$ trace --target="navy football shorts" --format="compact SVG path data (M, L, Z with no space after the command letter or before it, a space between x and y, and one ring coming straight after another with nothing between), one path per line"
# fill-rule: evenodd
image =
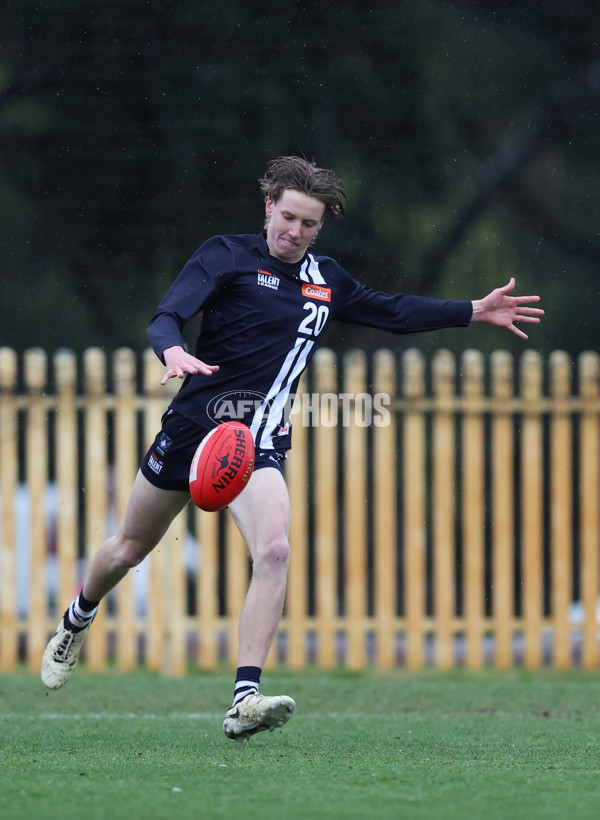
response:
M162 427L148 451L143 458L140 467L142 474L156 487L167 490L178 490L189 491L189 471L194 454L200 442L208 431L176 412L168 410L162 418ZM283 472L282 465L287 456L285 450L270 450L264 451L256 450L254 471L267 467L273 467Z

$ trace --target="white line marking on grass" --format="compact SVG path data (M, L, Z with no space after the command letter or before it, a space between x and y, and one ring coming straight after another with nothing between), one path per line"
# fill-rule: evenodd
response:
M0 715L0 721L4 718L26 718L32 720L105 720L138 719L143 721L160 719L175 720L215 720L223 717L222 713L203 713L199 712L191 713L174 713L162 714L144 713L140 714L134 713L108 713L110 712L98 713L91 712L89 713L44 713L37 715L13 713L9 715Z

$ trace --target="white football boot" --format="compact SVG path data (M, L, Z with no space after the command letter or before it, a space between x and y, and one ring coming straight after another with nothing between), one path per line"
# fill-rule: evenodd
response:
M65 628L62 618L56 631L48 643L42 658L41 675L42 681L47 688L55 690L61 688L68 680L73 672L78 660L83 641L91 623L79 632L75 633Z
M296 705L294 700L287 696L266 696L257 693L248 695L240 702L227 711L223 725L223 730L227 737L239 741L249 738L256 733L263 731L273 731L277 728L282 727L292 716Z

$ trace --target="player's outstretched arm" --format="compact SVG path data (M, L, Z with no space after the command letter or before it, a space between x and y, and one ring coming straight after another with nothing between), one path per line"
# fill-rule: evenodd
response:
M178 378L182 379L187 373L209 375L219 370L219 365L208 365L185 351L183 347L179 346L174 346L163 350L163 357L167 368L160 384L165 385L170 378Z
M515 285L515 279L511 278L507 285L495 289L481 300L473 300L473 313L471 321L486 322L498 326L505 327L523 339L528 339L527 335L519 328L515 326L514 322L539 323L544 313L543 309L526 306L540 300L540 296L509 296Z

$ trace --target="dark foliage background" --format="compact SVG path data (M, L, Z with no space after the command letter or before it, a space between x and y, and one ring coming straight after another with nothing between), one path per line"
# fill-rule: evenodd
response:
M374 287L456 298L477 298L515 274L520 292L540 292L548 318L531 332L530 345L545 352L562 347L573 354L598 345L600 172L598 6L586 0L473 1L469 0L348 0L338 3L153 0L109 0L90 2L11 0L0 9L0 206L3 318L0 344L23 348L146 347L145 326L164 291L195 248L212 233L259 231L264 210L257 183L269 158L298 151L341 174L350 193L347 216L323 230L316 251L336 256L353 275ZM522 350L524 344L506 332L480 328L404 339L339 326L325 341L334 347L383 345Z

